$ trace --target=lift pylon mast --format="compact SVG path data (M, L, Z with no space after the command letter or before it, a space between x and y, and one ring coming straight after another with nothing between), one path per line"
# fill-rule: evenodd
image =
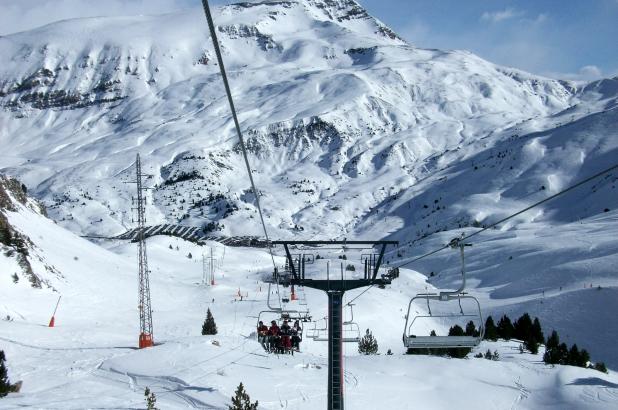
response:
M397 274L388 274L377 277L384 254L387 245L398 245L397 241L273 241L272 245L283 245L291 274L287 284L317 289L326 292L328 297L328 395L327 410L344 410L343 386L344 382L343 371L343 296L346 291L368 286L377 286L382 287L391 283ZM331 278L327 271L327 279L306 279L304 269L296 269L293 256L290 252L290 246L320 246L323 245L363 245L380 246L380 251L372 271L362 279L343 279L343 268L341 279Z
M148 263L144 231L145 229L145 199L143 193L147 188L143 188L142 179L143 175L141 168L140 156L137 153L136 160L136 176L137 196L135 200L137 204L138 242L138 283L139 300L138 304L140 320L139 349L153 346L154 342L153 336L152 313L150 292Z

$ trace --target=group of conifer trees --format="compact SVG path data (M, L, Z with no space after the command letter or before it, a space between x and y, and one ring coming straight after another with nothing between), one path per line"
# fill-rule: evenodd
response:
M494 341L500 338L505 340L516 339L522 341L524 348L533 354L537 354L540 345L544 343L544 336L540 322L536 316L533 321L528 313L524 313L521 317L513 322L507 315L503 315L496 326L492 317L488 317L485 323L485 328L484 339Z
M570 349L565 343L561 343L557 332L553 330L550 336L545 341L540 322L537 317L532 321L528 313L525 313L512 324L509 316L503 315L496 327L491 316L488 317L485 324L485 332L484 339L496 341L499 338L507 340L514 339L521 340L525 349L533 354L537 354L541 344L545 344L546 349L544 354L543 359L546 364L557 364L594 368L605 373L607 372L606 366L603 362L599 362L593 365L590 361L589 353L584 349L580 350L576 344L573 344Z
M606 373L607 369L603 362L599 362L593 365L590 361L589 353L584 349L580 350L575 343L569 348L565 343L561 343L558 334L554 329L546 341L543 333L541 324L538 318L532 319L528 313L524 314L513 322L507 315L503 315L496 325L492 317L488 316L485 322L484 331L484 340L496 341L500 339L509 340L514 339L522 341L522 348L533 354L538 354L540 345L546 344L543 359L546 364L559 364L593 368ZM464 358L472 350L469 348L430 348L426 349L408 349L408 354L448 356L455 358ZM478 337L480 333L471 320L466 326L465 330L457 324L449 329L448 336L473 336ZM432 330L429 336L436 336L436 332Z

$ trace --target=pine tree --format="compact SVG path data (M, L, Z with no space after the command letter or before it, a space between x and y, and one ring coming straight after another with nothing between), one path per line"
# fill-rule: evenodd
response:
M0 350L0 397L6 396L11 390L11 385L8 376L8 372L5 363L6 358L5 357L4 351Z
M471 350L471 348L447 348L447 353L450 357L457 358L464 358ZM448 336L464 336L465 334L464 330L459 325L455 325L449 329Z
M523 341L532 341L532 333L533 324L531 319L528 313L524 313L521 317L514 322L513 327L513 338Z
M148 387L145 388L144 394L147 405L147 410L159 410L156 406L156 397L153 391L152 393Z
M588 365L590 361L590 356L587 350L583 349L580 352L580 354L578 366L581 367L588 367Z
M569 350L566 344L565 343L561 343L558 347L557 351L557 355L558 363L564 365L568 364L568 356Z
M252 404L249 396L244 389L242 382L241 382L236 390L235 395L232 399L232 405L228 406L228 410L257 410L258 406L258 401Z
M577 345L573 344L567 355L567 362L566 364L574 366L578 366L578 364L580 360L580 353Z
M465 331L465 335L468 336L478 337L479 335L479 330L478 332L473 321L469 321L466 325Z
M209 308L207 310L207 315L202 328L202 335L216 335L217 333L217 327L213 316Z
M544 336L539 319L536 316L533 322L532 331L535 340L539 343L543 343L545 339Z
M358 349L359 353L366 355L373 355L377 354L378 350L378 344L376 338L374 337L369 329L367 329L365 336L362 337L358 344Z
M507 315L503 315L503 316L498 323L497 329L499 337L506 340L510 340L513 337L514 329L510 319Z
M538 354L539 347L539 343L532 337L525 340L524 341L524 347L532 354Z
M553 348L557 348L559 346L560 342L559 336L555 330L553 330L551 334L548 338L546 344L547 349Z
M485 328L484 339L488 340L495 341L498 339L498 332L493 320L492 316L488 316L485 323Z

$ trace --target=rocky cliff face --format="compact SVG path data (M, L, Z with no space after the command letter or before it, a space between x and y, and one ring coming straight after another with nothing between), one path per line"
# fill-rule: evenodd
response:
M32 287L39 288L46 283L34 272L30 259L32 258L31 251L34 245L29 237L12 226L7 216L9 212L13 213L22 211L29 212L33 212L42 215L46 215L44 207L37 201L27 196L27 190L25 186L17 180L0 174L0 248L4 258L11 259L15 261L19 271L11 272L6 271L2 274L11 275L12 281L17 282L22 278L26 278L31 283Z

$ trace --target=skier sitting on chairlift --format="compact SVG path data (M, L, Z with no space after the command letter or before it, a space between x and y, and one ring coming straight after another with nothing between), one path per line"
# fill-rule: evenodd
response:
M271 322L271 326L268 331L269 341L269 350L272 352L276 352L278 346L280 341L280 329L277 324L275 320L274 320L272 321Z
M299 351L299 345L302 339L302 328L301 328L298 320L296 320L291 330L292 340L292 346L294 350Z
M265 350L268 350L267 343L268 345L268 326L264 325L262 321L260 321L258 327L257 326L258 341L262 346Z
M291 328L289 325L287 320L284 320L280 330L281 330L281 353L288 352L291 350L292 343L291 340Z

